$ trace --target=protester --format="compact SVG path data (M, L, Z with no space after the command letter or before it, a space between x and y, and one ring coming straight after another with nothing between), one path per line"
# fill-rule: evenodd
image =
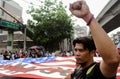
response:
M55 56L60 57L61 55L61 51L56 51L55 54Z
M26 58L26 56L25 52L22 51L20 57L21 58Z
M37 58L37 55L35 50L33 49L32 49L29 54L29 57L33 58Z
M67 57L66 51L63 51L61 54L62 57Z
M74 51L75 49L74 54L76 61L76 68L72 74L68 75L65 79L116 79L116 74L119 63L119 60L118 53L115 52L117 52L114 44L107 34L106 33L101 27L99 23L96 20L93 15L90 11L88 6L84 0L80 0L75 2L71 4L70 5L70 10L73 15L79 18L81 18L86 22L90 29L91 30L92 38L90 37L84 37L78 38L73 41ZM103 60L100 63L94 62L93 58L96 50L96 48Z
M40 57L45 57L45 55L42 49L35 49L37 57L39 58Z
M19 59L20 57L20 55L18 51L15 51L14 58L15 59Z
M5 50L3 54L3 59L6 60L11 60L11 58L12 58L10 53L6 50Z

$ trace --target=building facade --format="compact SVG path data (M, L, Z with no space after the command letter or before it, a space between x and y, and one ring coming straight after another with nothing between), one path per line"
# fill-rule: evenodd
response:
M120 31L116 32L116 33L112 35L112 39L116 45L120 42Z
M18 21L22 23L23 22L22 17L22 7L17 3L12 0L0 0L0 7L4 9L5 10L0 9L0 19L2 19L8 21L13 22L13 23L17 21L13 18L14 17L18 20L20 20ZM2 49L6 49L7 47L7 41L8 37L7 37L9 33L9 30L7 29L1 29L0 27L0 51ZM25 38L23 38L17 37L17 39L14 38L15 37L17 36L15 35L16 33L17 35L18 36L22 34L23 37L24 37L24 34L20 31L13 31L13 37L13 41L16 40L17 40L19 41L17 42L22 41L23 44L24 39ZM12 15L13 17L9 16ZM6 10L7 12L7 13L5 12ZM10 14L7 14L8 12Z
M74 26L74 38L86 36L88 36L88 28L85 26L81 26L78 25Z
M12 0L0 0L0 6L4 8L6 10L12 15L18 19L18 20L22 22L22 7L17 3ZM0 17L3 19L10 21L14 21L14 20L11 16L4 12L5 11L0 10Z

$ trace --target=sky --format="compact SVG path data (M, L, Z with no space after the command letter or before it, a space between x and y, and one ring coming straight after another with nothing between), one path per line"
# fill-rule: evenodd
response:
M108 2L110 0L85 0L89 7L91 12L93 13L96 18L97 16L104 7ZM29 16L26 12L26 10L30 9L28 8L31 4L29 3L33 2L35 8L36 7L41 4L36 0L13 0L16 2L23 8L23 14L22 15L24 23L25 25L27 22L27 20L31 18L30 15ZM74 2L77 0L60 0L64 3L63 4L67 6L66 11L67 9L67 13L70 14L69 8L69 4ZM85 25L84 21L80 20L78 20L78 18L74 17L71 19L76 19L77 20L76 23L77 25L77 23L81 23L81 26L84 26Z
M90 10L93 15L94 13L94 17L97 17L102 10L105 6L110 0L85 0L88 5ZM31 19L31 16L26 13L26 10L30 9L28 8L31 4L30 5L31 1L34 5L34 7L36 7L41 4L36 0L13 0L16 2L23 8L23 11L22 14L23 12L22 16L24 24L26 24L28 19ZM74 2L77 0L61 0L66 7L67 5L67 8L66 9L68 14L70 14L69 8L69 4ZM86 24L83 20L79 19L76 17L72 17L73 20L76 20L75 24L78 25L82 26L86 26ZM111 35L119 30L120 30L120 28L116 29L116 30L109 33L108 35L110 35L111 37Z

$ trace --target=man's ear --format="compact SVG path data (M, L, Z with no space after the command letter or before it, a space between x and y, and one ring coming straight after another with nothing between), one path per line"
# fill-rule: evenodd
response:
M95 50L91 50L93 51L90 51L91 56L95 56L94 55L96 51Z

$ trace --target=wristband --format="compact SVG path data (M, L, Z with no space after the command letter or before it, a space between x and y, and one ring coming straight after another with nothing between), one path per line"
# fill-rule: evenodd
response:
M92 21L94 17L94 15L91 15L91 16L87 23L87 26L89 26Z

